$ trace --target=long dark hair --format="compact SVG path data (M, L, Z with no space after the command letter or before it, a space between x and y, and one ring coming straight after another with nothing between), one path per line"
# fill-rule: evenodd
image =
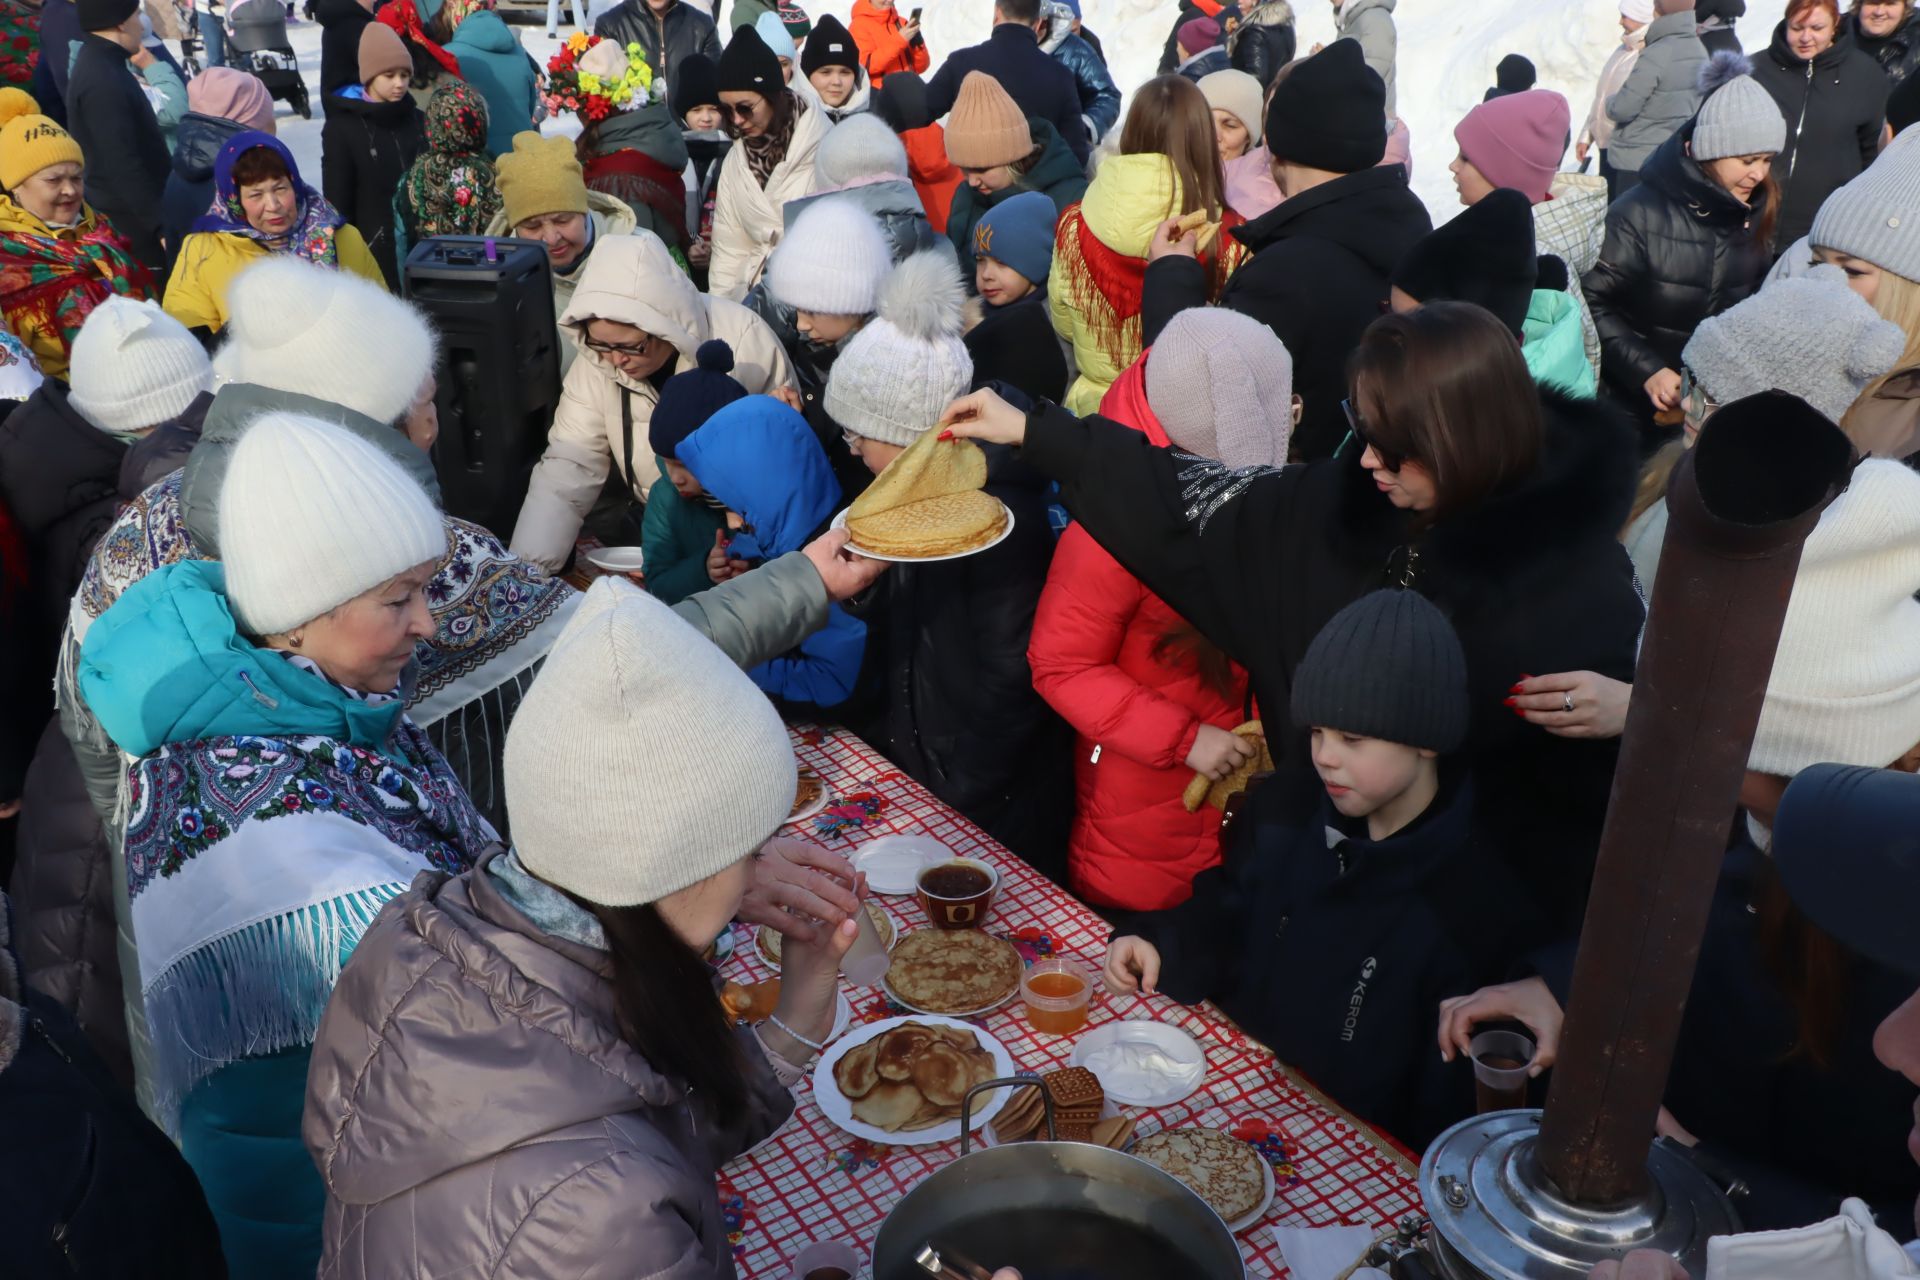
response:
M1384 315L1369 326L1349 364L1351 402L1375 440L1431 472L1436 486L1436 505L1419 520L1424 527L1477 504L1529 476L1537 465L1545 431L1540 395L1510 328L1485 309L1470 303L1440 301L1409 313Z
M653 904L610 908L576 898L601 923L613 961L612 983L621 1032L627 1043L659 1073L686 1083L696 1099L704 1097L714 1115L736 1114L747 1102L746 1066L736 1034L712 983L712 972L704 959L669 926Z
M1763 859L1757 875L1755 902L1758 948L1767 972L1794 1011L1796 1022L1796 1040L1784 1060L1804 1059L1821 1071L1831 1068L1848 1006L1852 968L1851 956L1841 944L1814 925L1795 907L1771 862Z

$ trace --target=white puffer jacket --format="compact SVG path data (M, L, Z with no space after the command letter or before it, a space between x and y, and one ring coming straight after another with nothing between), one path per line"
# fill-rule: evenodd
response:
M565 561L612 465L620 468L636 498L643 501L660 472L646 437L657 394L651 382L626 378L600 355L583 347L567 372L545 453L535 468L510 546L517 556L555 570ZM782 386L798 388L792 367L775 334L757 315L731 300L701 295L658 237L645 231L599 241L589 259L560 324L577 335L591 319L613 320L668 340L678 352L680 369L692 369L698 346L715 337L731 345L735 357L731 376L750 394L767 394ZM632 470L628 472L623 396L627 399L632 431Z
M716 194L708 288L713 296L739 300L759 278L783 230L782 207L787 201L808 195L813 189L815 156L819 144L833 125L823 109L802 95L795 96L807 104L795 124L785 157L773 169L763 190L749 172L746 144L736 141L723 162Z

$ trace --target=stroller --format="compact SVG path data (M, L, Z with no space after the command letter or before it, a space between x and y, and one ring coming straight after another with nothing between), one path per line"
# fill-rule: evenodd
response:
M229 8L229 32L227 46L229 64L258 76L274 99L288 102L304 119L312 119L309 95L287 32L287 9L281 0L246 0Z

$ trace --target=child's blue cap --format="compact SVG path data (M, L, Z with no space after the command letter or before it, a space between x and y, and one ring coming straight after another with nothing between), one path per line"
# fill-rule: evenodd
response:
M1025 192L997 204L984 215L975 228L973 247L975 257L986 256L1005 264L1036 285L1043 284L1049 276L1054 243L1057 212L1052 199L1041 192Z

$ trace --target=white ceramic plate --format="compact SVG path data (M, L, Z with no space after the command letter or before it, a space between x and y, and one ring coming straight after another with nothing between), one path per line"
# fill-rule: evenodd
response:
M920 1016L947 1019L959 1019L975 1017L1002 1008L1019 994L1019 985L1006 995L984 1006L970 1010L953 1013L935 1014L922 1010L901 997L883 977L881 986L887 997L900 1006L914 1011Z
M977 554L999 544L1010 534L1014 525L1014 515L1003 503L999 503L1005 516L1005 523L1000 533L988 542L967 550L938 556L912 556L892 555L866 550L850 540L846 547L847 551L865 558L898 563L925 563L957 559ZM848 509L843 509L834 516L829 526L833 529L845 529Z
M863 1025L831 1045L821 1057L813 1073L814 1099L828 1119L837 1127L854 1136L885 1145L902 1146L936 1145L959 1138L962 1122L957 1118L914 1133L889 1133L852 1118L850 1103L841 1093L833 1077L834 1066L849 1051L908 1021L952 1027L973 1033L979 1045L993 1057L995 1078L1015 1075L1018 1068L1004 1045L986 1031L949 1017L934 1015L918 1015L887 1019ZM1003 1089L994 1091L970 1117L975 1130L991 1119L1003 1106L1010 1090Z
M643 548L635 546L598 547L587 552L587 560L597 568L610 573L623 574L642 571L644 561Z
M926 867L951 860L956 856L944 843L930 837L913 835L883 835L860 846L852 858L855 870L867 874L869 887L875 892L885 895L902 895L915 893L919 875Z
M1094 1072L1109 1097L1126 1106L1154 1108L1170 1105L1190 1096L1206 1078L1204 1050L1189 1034L1172 1025L1148 1020L1108 1022L1084 1034L1076 1043L1069 1060L1070 1065L1087 1067ZM1134 1093L1117 1088L1086 1061L1092 1053L1115 1043L1124 1037L1129 1041L1144 1041L1179 1061L1198 1061L1202 1067L1190 1085L1172 1084L1157 1090Z

